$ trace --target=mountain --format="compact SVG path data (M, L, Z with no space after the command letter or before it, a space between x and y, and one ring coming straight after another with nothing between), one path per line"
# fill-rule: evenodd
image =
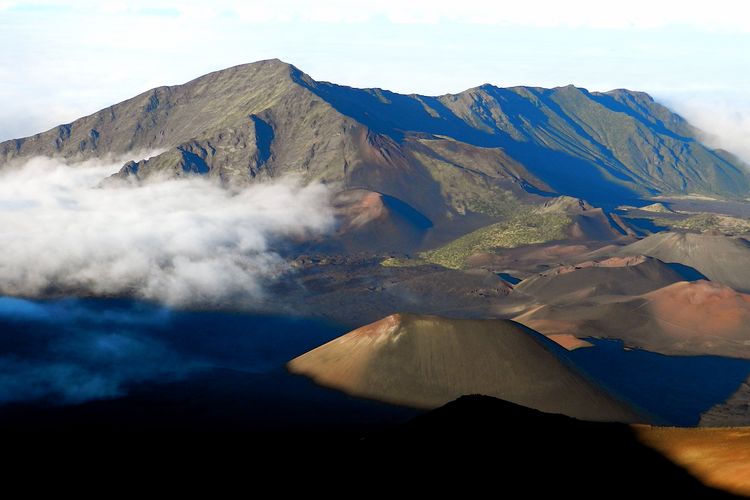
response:
M501 215L509 199L528 199L530 195L551 192L598 202L674 193L695 193L744 198L750 190L750 178L736 157L705 147L689 124L644 93L622 90L600 93L571 86L549 89L530 87L498 88L487 84L450 96L403 95L379 89L359 89L316 81L295 67L277 60L268 60L213 72L180 86L159 87L75 121L34 136L0 143L0 166L37 155L58 156L74 161L142 151L163 151L150 158L124 165L118 176L146 179L155 174L174 176L201 174L219 178L228 183L241 183L290 173L339 185L341 189L362 189L380 193L403 203L436 224L467 214Z
M333 203L339 221L337 237L331 249L342 248L348 251L369 251L381 249L408 248L418 247L427 235L428 230L432 227L432 222L408 205L395 198L379 193L362 189L351 189L338 193L334 198Z
M674 270L659 260L642 256L618 257L597 261L588 261L574 265L561 266L525 279L515 287L513 293L531 296L535 302L543 304L560 304L580 302L592 297L608 295L639 295L683 280L683 277Z
M594 295L579 301L560 304L550 303L533 308L513 319L546 335L570 334L579 338L609 338L622 340L629 346L672 355L690 355L707 354L750 359L750 327L750 296L714 282L700 280L693 282L682 281L639 295ZM579 292L589 292L582 281Z
M421 408L435 408L465 394L487 394L537 409L593 420L634 422L646 419L578 372L566 357L565 351L548 339L515 323L502 320L456 320L431 316L395 314L349 333L290 361L288 367L291 372L308 376L320 384L362 397Z
M624 247L616 253L620 255L648 255L669 263L675 263L692 268L710 280L719 282L741 292L750 293L750 243L746 239L716 234L704 234L680 232L660 232Z

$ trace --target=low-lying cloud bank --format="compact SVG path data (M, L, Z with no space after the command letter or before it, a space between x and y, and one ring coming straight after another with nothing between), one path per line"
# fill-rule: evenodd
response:
M104 295L127 295L177 306L247 304L262 297L264 283L286 271L286 264L273 249L275 244L289 238L303 238L324 233L332 227L334 220L327 187L317 184L305 186L289 179L253 185L242 190L227 190L202 177L158 182L137 186L98 187L101 180L118 169L122 162L69 165L57 159L35 158L20 167L0 171L0 293L35 297L60 293Z
M3 404L22 401L29 402L41 401L56 404L74 404L97 399L124 397L143 386L173 394L172 382L191 384L191 379L207 372L209 383L221 388L239 372L246 382L258 374L258 383L267 386L269 374L284 373L283 367L288 360L344 333L324 322L288 316L241 314L233 312L179 310L136 300L65 299L55 300L32 300L0 296L0 423L4 412ZM205 382L199 381L196 387L206 391ZM185 393L178 389L174 394L179 398ZM199 395L192 402L201 403Z
M37 302L0 296L0 329L3 333L0 343L0 404L11 402L44 400L63 404L80 403L88 400L120 396L127 393L126 387L132 384L154 381L168 382L183 378L206 364L200 360L180 354L151 331L159 332L162 325L169 325L170 311L151 306L140 310L135 307L117 309L113 304L82 303L72 299L59 302Z

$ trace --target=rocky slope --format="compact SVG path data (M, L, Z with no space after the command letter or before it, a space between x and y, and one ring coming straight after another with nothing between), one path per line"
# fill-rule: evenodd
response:
M493 200L506 191L520 197L530 192L553 191L595 201L664 193L699 193L745 197L750 187L747 174L733 156L702 146L691 126L645 94L623 90L595 94L572 86L550 89L519 87L504 89L486 85L453 95L438 96L402 95L378 89L357 89L316 81L293 66L275 59L221 70L178 86L160 87L80 119L34 136L0 143L0 165L37 155L60 156L74 161L140 151L164 150L153 158L124 166L119 175L147 178L155 174L174 176L197 173L237 182L291 173L348 187L371 190L399 199L432 220L473 212L494 212Z
M583 301L592 297L608 295L640 295L683 280L682 276L659 260L642 256L618 257L596 261L588 261L573 265L561 266L525 279L515 287L514 294L529 296L530 300L542 304L570 304Z
M627 246L618 251L618 255L646 255L657 258L668 263L676 263L692 268L710 280L718 282L745 293L750 292L750 243L745 239L716 234L702 234L682 232L665 232L655 234Z
M607 291L587 297L584 292L588 292L583 281L577 290L581 296L558 305L552 300L546 304L533 308L514 319L547 335L571 334L579 338L595 337L625 340L626 345L666 354L679 355L709 354L748 359L750 355L750 295L739 293L730 288L714 282L701 280L693 282L679 282L639 295L606 295ZM575 297L574 292L569 291L568 298Z

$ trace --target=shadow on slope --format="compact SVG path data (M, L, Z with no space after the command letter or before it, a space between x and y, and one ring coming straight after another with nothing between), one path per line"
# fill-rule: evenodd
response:
M557 497L569 494L577 498L603 498L615 493L627 495L665 495L671 498L732 498L727 494L707 488L681 468L639 442L633 430L625 424L585 422L560 415L548 414L485 396L465 396L442 407L420 416L393 432L374 437L365 442L379 452L371 456L387 456L395 475L407 474L398 465L416 463L428 468L441 485L451 484L454 478L472 478L476 484L483 485L483 478L497 478L503 489L522 493L525 498L541 494L551 494Z
M182 381L152 381L128 385L126 395L71 405L59 405L40 402L15 403L1 406L0 431L4 433L33 432L77 433L146 432L172 433L193 432L223 432L264 434L281 433L286 436L310 433L336 434L335 440L349 439L350 432L360 434L399 424L420 413L418 410L349 397L342 393L317 386L308 380L279 371L252 373L234 369L212 368L194 372Z
M674 425L685 426L697 425L703 412L714 406L727 400L750 374L750 361L716 356L669 356L638 349L625 350L622 341L587 338L596 347L573 350L569 356L576 365L592 377L623 396Z
M528 141L515 140L507 131L501 129L491 121L474 126L457 115L442 102L441 98L416 95L402 95L378 89L359 89L322 82L311 83L298 77L298 81L336 108L339 112L364 124L373 131L386 135L402 143L408 132L448 136L459 141L483 148L502 148L513 158L558 192L585 199L597 203L612 203L639 198L634 189L616 182L631 182L629 178L606 178L599 167L606 168L561 151L546 148ZM547 121L548 117L527 100L511 90L489 87L494 98L502 100L508 107L502 110L514 129L524 127L527 120ZM485 110L484 116L491 116L490 110Z
M679 263L673 262L675 263L666 263L667 267L668 266L682 277L686 281L692 282L702 280L707 280L709 279L697 270L689 266Z
M609 496L683 498L735 498L729 494L709 488L652 449L642 444L629 425L585 422L560 415L542 413L494 398L468 395L403 424L382 426L378 429L309 429L291 428L278 432L223 433L234 428L213 428L211 433L121 434L74 433L65 435L15 435L10 449L24 467L32 457L35 472L53 463L56 471L64 471L71 464L79 470L83 462L65 460L70 444L96 458L85 468L89 473L121 471L126 464L132 471L135 464L162 477L169 466L179 468L181 477L193 471L202 478L220 471L222 484L230 477L238 477L256 487L265 482L279 488L280 480L299 484L307 492L320 482L329 490L332 480L337 487L367 488L369 492L467 493L493 491L512 492L512 496L536 497L541 494L549 497L604 498ZM171 420L179 425L171 430L183 431L179 415ZM181 416L190 421L189 407Z

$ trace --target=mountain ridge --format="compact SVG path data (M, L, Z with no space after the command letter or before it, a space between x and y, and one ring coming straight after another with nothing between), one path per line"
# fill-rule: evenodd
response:
M750 177L737 158L702 145L693 126L642 92L620 89L596 93L571 85L549 89L522 86L502 88L486 84L457 93L438 96L407 95L376 88L361 89L316 81L298 68L275 58L212 72L180 85L157 87L85 117L35 135L0 143L0 166L34 156L60 156L72 162L138 150L165 150L157 157L125 165L117 176L145 179L158 172L170 176L200 174L218 177L226 183L243 183L293 172L309 181L315 180L355 189L366 189L402 200L435 222L473 213L505 192L521 200L547 194L568 195L599 203L673 193L699 193L742 198L750 191Z

